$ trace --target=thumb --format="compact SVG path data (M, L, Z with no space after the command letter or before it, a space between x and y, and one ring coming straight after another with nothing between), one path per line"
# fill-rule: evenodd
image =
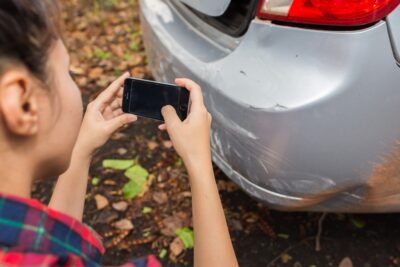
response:
M131 123L137 120L137 116L132 114L122 114L112 119L107 122L107 130L110 134L115 132L116 131L120 128L129 123Z
M167 127L167 131L168 129L172 129L177 126L181 123L181 121L177 114L175 109L172 106L168 105L166 106L164 106L161 111Z

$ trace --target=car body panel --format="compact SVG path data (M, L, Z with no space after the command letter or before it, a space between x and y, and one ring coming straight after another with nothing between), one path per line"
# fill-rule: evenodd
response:
M396 151L400 149L397 141L400 137L400 87L400 70L393 55L387 24L383 21L364 29L348 31L333 31L290 27L257 20L252 21L246 34L234 50L228 52L187 23L168 1L159 1L172 14L168 23L142 0L141 4L142 22L146 49L152 69L157 80L171 82L176 77L188 77L198 82L203 88L207 107L213 116L212 142L214 161L225 173L251 195L278 209L295 210L370 212L400 211L400 179L383 177L390 182L380 183L381 168L396 161Z
M180 0L181 2L186 4L191 7L207 15L212 16L219 16L223 14L227 9L231 1L232 0L217 0L219 1L211 0Z
M388 25L390 35L392 43L394 54L398 62L400 62L400 6L398 6L387 18L386 20Z

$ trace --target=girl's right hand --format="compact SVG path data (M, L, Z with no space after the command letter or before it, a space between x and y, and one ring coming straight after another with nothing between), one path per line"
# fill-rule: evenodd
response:
M190 97L191 105L190 112L187 118L182 122L176 113L175 109L171 106L166 106L162 108L162 114L166 123L159 126L159 130L167 130L176 151L181 156L187 167L191 167L192 163L205 162L211 162L211 155L210 138L212 117L205 107L200 86L188 79L176 79L175 81L177 85L187 88L190 92Z

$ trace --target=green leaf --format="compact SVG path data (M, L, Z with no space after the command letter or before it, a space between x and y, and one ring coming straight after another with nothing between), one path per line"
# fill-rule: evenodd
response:
M140 51L140 46L139 44L135 42L131 42L129 46L129 47L132 51L136 52Z
M141 166L140 165L136 165L126 170L125 175L125 176L132 180L138 180L136 179L143 180L147 181L146 180L149 174L147 170Z
M98 177L93 177L91 181L92 185L95 186L99 184L100 180Z
M363 221L360 219L355 217L351 217L350 220L352 222L353 226L357 228L357 229L361 229L365 227L365 221Z
M194 235L192 230L187 227L182 227L184 228L177 229L175 233L183 242L185 246L185 248L193 248L194 246Z
M99 48L95 48L94 53L95 56L100 59L105 60L109 59L111 55L111 53L106 51L103 51L103 50Z
M279 237L283 239L289 239L289 235L284 233L279 233L278 236Z
M148 207L144 207L142 211L143 214L146 214L151 212L152 210L152 208Z
M159 254L159 258L162 259L167 255L167 250L163 248L160 252Z
M151 232L149 231L145 231L147 232L143 232L143 237L147 237L151 235Z
M124 175L130 179L130 180L123 188L124 197L127 199L130 199L135 197L140 194L143 190L144 186L147 181L147 178L149 174L148 171L139 165L135 165L127 170Z
M175 162L175 166L177 167L181 167L183 164L183 162L181 158L180 158Z
M144 183L137 182L133 180L130 181L124 185L123 190L123 194L125 199L130 199L135 197L141 193L142 192Z
M134 165L135 161L133 160L112 159L111 159L107 159L102 161L104 162L102 163L104 168L109 168L119 170L125 170L129 168Z

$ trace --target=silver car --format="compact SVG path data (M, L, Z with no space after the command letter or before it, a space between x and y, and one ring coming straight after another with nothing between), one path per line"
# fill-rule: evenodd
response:
M175 77L188 77L198 82L204 90L206 105L213 116L212 145L214 162L247 193L277 209L292 210L364 212L383 212L400 211L400 13L399 0L376 1L324 0L141 0L140 5L145 46L154 77L159 81L172 82Z

